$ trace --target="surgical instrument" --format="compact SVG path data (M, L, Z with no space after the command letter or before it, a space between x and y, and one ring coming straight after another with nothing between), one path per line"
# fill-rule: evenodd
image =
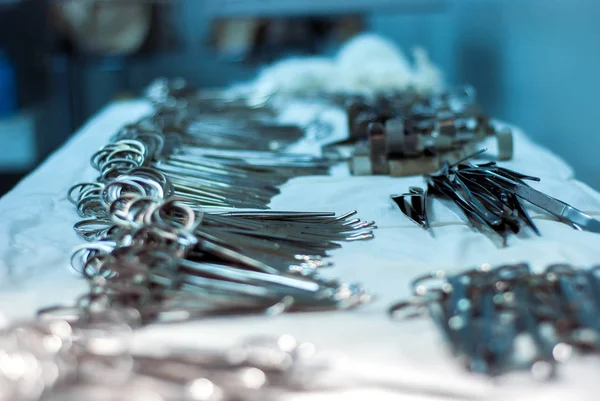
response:
M452 201L463 213L471 225L484 232L498 234L503 240L505 245L508 234L520 232L523 227L528 227L539 236L539 230L524 207L522 200L530 203L577 229L600 233L600 222L572 206L539 191L526 184L525 180L540 181L538 178L519 173L500 166L493 162L475 164L463 160L451 165L447 163L435 174L426 176L427 190L412 188L409 194L400 196L392 195L392 199L399 204L402 212L409 218L425 228L429 228L429 224L424 221L427 213L429 197L435 197ZM414 209L415 203L408 207L405 198L418 199L419 214ZM473 157L481 153L481 151L469 157Z
M518 370L530 370L537 379L549 379L555 376L558 364L566 361L572 352L586 353L590 351L597 352L600 348L600 326L597 322L600 304L597 292L600 285L599 268L581 269L565 264L550 265L542 273L536 273L526 264L510 264L491 268L487 263L478 268L456 273L438 271L418 277L410 284L414 295L412 299L394 304L389 310L391 316L402 320L428 315L432 318L456 356L469 371L495 376ZM528 346L523 345L526 338L530 340Z
M410 90L394 93L381 93L369 99L355 96L347 96L338 101L346 108L348 119L349 139L340 142L326 145L324 149L325 154L337 159L336 150L348 156L350 168L354 175L388 174L392 176L404 176L431 173L441 168L444 162L453 163L474 152L479 142L491 136L495 137L498 145L498 160L507 160L512 157L513 149L512 132L510 128L500 126L480 111L480 107L476 102L474 89L470 87L463 87L430 94L424 96Z

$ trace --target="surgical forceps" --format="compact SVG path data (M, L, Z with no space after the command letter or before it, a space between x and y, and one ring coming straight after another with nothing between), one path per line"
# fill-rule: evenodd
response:
M517 370L530 370L537 379L549 379L555 376L558 363L566 361L574 350L581 352L600 350L600 326L596 320L600 310L600 270L597 266L590 269L578 269L569 265L551 265L542 273L533 273L526 264L500 266L492 269L488 265L461 273L452 274L440 271L418 277L411 285L415 297L411 300L398 303L390 307L390 315L402 319L418 317L429 314L457 356L469 370L494 376ZM532 350L524 350L519 339L529 337L532 344Z

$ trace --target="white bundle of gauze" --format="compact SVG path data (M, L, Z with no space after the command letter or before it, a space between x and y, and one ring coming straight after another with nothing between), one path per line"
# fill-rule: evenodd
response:
M334 92L345 91L362 93L368 95L378 91L403 90L410 86L423 93L443 88L443 79L440 70L431 63L425 50L419 49L414 51L415 64L414 68L399 49L389 41L375 34L362 34L348 41L339 51L336 57L332 59L324 57L292 58L279 61L262 70L254 81L232 87L234 91L262 98L276 92L280 94L293 96L314 94L320 92Z
M398 48L388 41L374 34L364 34L356 37L347 42L340 50L336 58L337 78L334 83L341 87L331 89L352 89L364 93L370 93L383 90L404 90L412 83L412 72L410 64Z

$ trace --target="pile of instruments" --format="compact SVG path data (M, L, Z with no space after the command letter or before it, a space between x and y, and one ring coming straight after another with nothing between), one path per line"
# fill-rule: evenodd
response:
M505 265L494 268L486 264L480 268L454 274L438 271L419 277L412 282L413 299L395 304L389 309L392 317L399 320L427 315L433 320L456 356L468 370L494 376L517 370L530 370L536 379L549 379L555 376L557 365L569 359L573 353L597 352L600 342L600 326L597 318L600 313L600 268L580 269L564 264L548 266L544 272L536 273L526 264Z
M349 133L349 139L326 146L326 154L345 154L349 159L351 173L358 175L378 175L405 176L432 173L441 168L445 162L452 164L475 152L482 141L489 137L495 137L498 149L497 160L510 160L513 154L513 140L511 128L498 126L486 115L481 112L481 108L476 100L475 91L471 86L423 95L413 91L398 92L388 94L382 93L370 99L357 96L342 97L337 101L347 109Z
M419 187L411 187L408 193L391 196L402 212L411 220L425 229L431 229L428 211L431 207L432 197L451 201L465 217L468 223L476 229L493 237L497 235L506 246L508 235L517 234L526 227L539 236L540 232L527 211L522 201L526 201L553 217L575 229L600 233L600 222L572 206L531 187L524 181L540 181L540 178L530 176L499 166L494 162L475 164L465 159L451 165L445 161L443 167L435 174L425 176L427 187L426 191ZM467 157L468 159L484 152L481 151Z

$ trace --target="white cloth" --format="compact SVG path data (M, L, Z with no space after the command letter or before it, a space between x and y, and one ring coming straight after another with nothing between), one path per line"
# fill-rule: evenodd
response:
M346 212L355 208L362 219L376 221L379 227L373 240L345 244L333 253L334 266L328 273L348 281L361 283L377 297L372 304L352 311L285 315L273 317L248 317L213 319L174 326L154 326L141 330L137 336L137 347L152 346L178 338L176 343L203 346L208 344L229 345L247 335L288 333L302 340L313 342L322 349L342 352L356 362L343 364L344 375L326 375L323 381L344 379L356 383L351 375L380 381L368 388L294 396L289 399L329 400L360 396L381 400L444 400L443 392L485 399L539 400L584 399L593 390L600 365L594 359L576 358L561 368L561 381L543 385L504 377L500 384L465 373L450 356L432 324L427 321L394 323L385 315L390 302L408 297L408 282L418 274L441 268L458 269L482 264L526 261L538 268L552 262L568 262L583 266L600 263L599 235L577 231L561 223L543 218L535 218L543 236L524 235L512 238L508 247L500 249L485 236L472 230L455 214L441 205L435 208L434 237L414 225L390 202L389 194L405 192L409 186L422 183L421 177L351 177L343 167L338 167L332 176L297 178L284 185L282 193L271 202L274 209ZM87 290L86 282L68 269L69 257L73 247L83 242L71 229L78 218L65 193L72 184L96 178L96 173L89 165L89 158L121 125L135 120L150 110L149 105L141 101L114 103L88 122L74 137L0 201L0 311L10 319L30 318L37 308L59 303L68 304ZM591 214L600 214L600 194L574 179L572 169L556 156L528 140L520 131L516 130L515 159L503 165L543 178L536 187ZM313 105L293 104L281 116L286 121L309 122L321 108ZM344 136L344 118L340 111L331 110L320 115L336 127L335 138ZM319 147L306 141L295 147L299 151L313 151Z

